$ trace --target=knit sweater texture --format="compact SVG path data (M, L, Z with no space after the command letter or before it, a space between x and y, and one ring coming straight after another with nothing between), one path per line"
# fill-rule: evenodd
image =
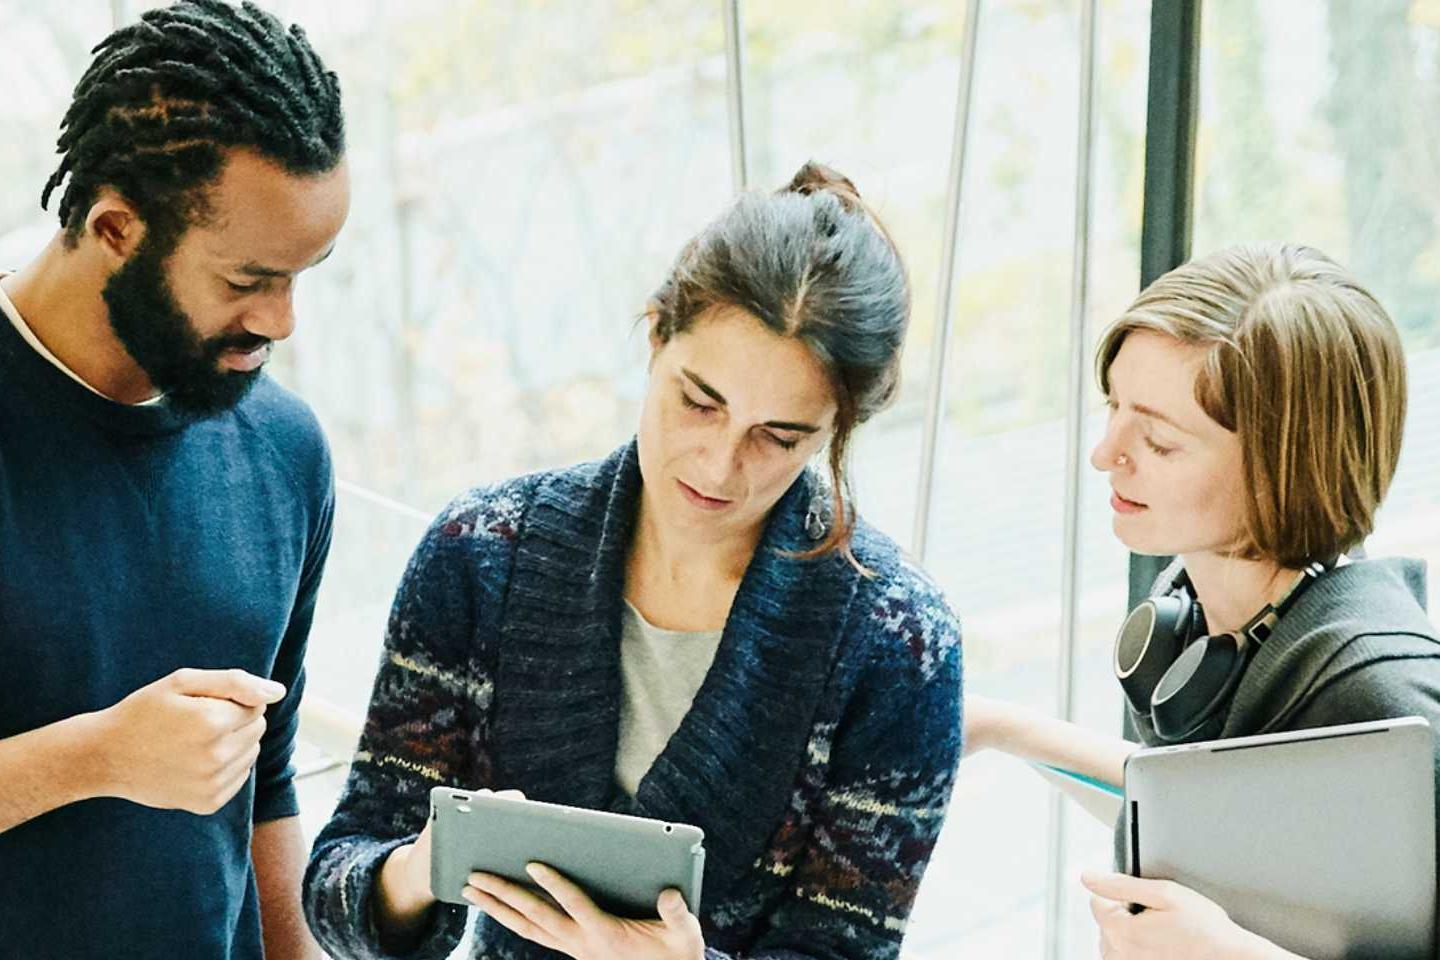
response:
M862 521L857 525L853 553L875 576L865 578L840 556L795 558L824 534L826 492L814 473L804 473L774 508L730 611L714 662L681 725L630 799L614 783L620 691L619 648L625 564L642 483L634 442L600 462L528 476L464 494L443 511L418 546L395 599L374 692L352 771L333 818L317 839L305 880L306 915L323 946L338 958L446 957L462 937L466 910L439 903L422 938L403 954L388 951L371 916L376 874L390 850L417 837L428 814L428 790L437 785L522 789L530 798L696 824L706 831L707 867L699 913L709 958L877 960L897 957L907 917L943 821L961 748L961 652L959 624L936 586L887 539ZM518 937L477 912L473 957L497 960L538 960L561 956Z

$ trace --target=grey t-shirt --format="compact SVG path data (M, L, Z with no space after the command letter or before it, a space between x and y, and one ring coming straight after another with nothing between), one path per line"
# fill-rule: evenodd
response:
M643 778L679 726L688 711L712 663L723 631L690 632L666 630L653 626L626 600L622 608L621 665L622 691L619 714L619 735L615 780L628 796L634 797Z

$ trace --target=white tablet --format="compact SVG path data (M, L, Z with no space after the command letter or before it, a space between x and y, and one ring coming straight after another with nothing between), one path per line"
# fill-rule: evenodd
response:
M1132 875L1175 880L1218 902L1237 924L1303 956L1402 959L1435 957L1436 886L1435 753L1431 730L1424 718L1406 718L1139 750L1127 760L1125 777L1126 865Z
M542 802L440 787L431 789L432 846L431 883L433 896L447 903L468 904L460 895L472 871L488 872L538 890L525 871L527 863L538 862L551 866L585 890L598 905L612 914L637 919L655 919L658 896L667 888L678 888L691 912L699 910L704 862L703 831L698 827Z

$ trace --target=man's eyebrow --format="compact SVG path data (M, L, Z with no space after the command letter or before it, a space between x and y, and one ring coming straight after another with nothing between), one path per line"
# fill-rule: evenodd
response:
M728 406L727 402L721 393L706 382L697 374L686 368L681 368L681 372L703 392L721 406ZM812 424L788 421L773 420L765 422L764 426L776 429L807 433L816 433L821 428Z
M238 268L238 272L252 277L285 279L300 271L289 271L265 266L252 261L244 264ZM308 269L325 261L334 252L336 244L332 244L326 251L310 264L301 269Z

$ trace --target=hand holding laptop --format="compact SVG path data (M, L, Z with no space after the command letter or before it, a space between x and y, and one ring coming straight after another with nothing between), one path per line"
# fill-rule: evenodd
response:
M1129 943L1142 931L1198 936L1204 930L1219 941L1211 956L1305 957L1317 960L1339 957L1431 960L1435 957L1436 872L1433 734L1424 718L1405 717L1137 750L1126 765L1124 831L1128 879L1086 884L1107 900L1127 898L1147 909L1130 920L1107 908L1096 913L1116 942ZM1232 936L1231 926L1255 933L1260 942L1235 955L1218 949ZM1188 956L1178 945L1175 952L1131 952L1118 948L1106 957Z
M1091 911L1099 927L1101 955L1105 960L1199 960L1222 956L1230 960L1297 960L1295 955L1236 925L1218 904L1185 886L1170 881L1139 878L1123 874L1086 872L1080 880L1092 894ZM1143 908L1140 913L1131 912L1131 903Z

